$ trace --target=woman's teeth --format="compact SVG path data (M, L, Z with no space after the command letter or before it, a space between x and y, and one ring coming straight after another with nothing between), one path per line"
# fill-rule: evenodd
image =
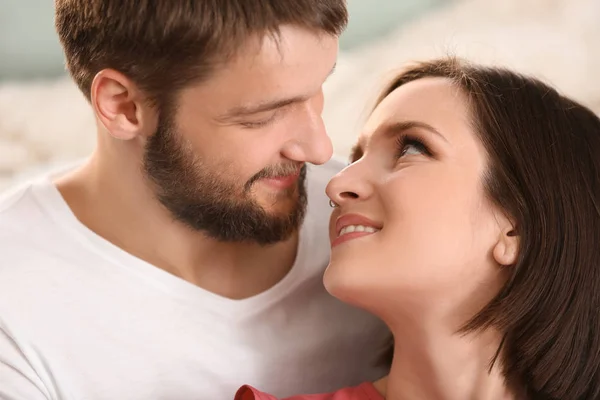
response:
M348 225L341 230L338 236L338 237L348 233L358 232L362 232L373 233L379 231L379 229L374 228L370 226L356 225Z

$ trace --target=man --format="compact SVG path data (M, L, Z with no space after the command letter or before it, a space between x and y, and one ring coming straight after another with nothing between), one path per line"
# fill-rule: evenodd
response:
M339 35L347 21L344 0L138 0L55 0L57 30L65 51L68 69L94 110L97 121L97 149L84 163L44 176L6 195L0 206L0 398L14 400L62 399L129 400L168 399L229 399L242 383L251 383L277 395L325 391L377 378L387 372L376 356L382 352L389 336L383 324L368 314L338 302L326 293L320 281L330 253L327 237L328 205L323 186L342 166L331 160L332 148L321 119L323 103L322 84L335 66Z

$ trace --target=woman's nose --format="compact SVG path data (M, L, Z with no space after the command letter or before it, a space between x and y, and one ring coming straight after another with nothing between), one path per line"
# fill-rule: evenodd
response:
M350 202L354 201L367 199L371 194L373 189L368 176L365 166L359 161L347 167L332 178L326 188L326 194L336 205L341 206Z

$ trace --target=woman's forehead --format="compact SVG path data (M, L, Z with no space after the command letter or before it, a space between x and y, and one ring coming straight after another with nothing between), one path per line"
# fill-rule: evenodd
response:
M363 148L375 137L386 133L387 129L381 127L410 123L430 126L443 133L445 125L451 127L465 123L468 112L466 97L448 78L434 78L424 78L407 83L396 89L387 96L376 106L358 137L356 148Z

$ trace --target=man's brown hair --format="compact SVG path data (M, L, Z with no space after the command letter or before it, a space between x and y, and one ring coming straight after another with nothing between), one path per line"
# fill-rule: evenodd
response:
M448 78L468 97L470 111L470 121L488 153L488 166L486 175L482 177L488 197L516 221L516 232L519 236L519 255L515 265L509 267L510 277L502 289L463 329L462 333L493 327L505 335L497 354L509 383L527 392L530 399L581 400L600 399L600 119L588 108L562 95L555 89L534 78L515 73L505 69L473 65L456 58L444 58L411 66L394 80L383 92L379 102L397 88L409 82L430 77Z
M80 89L89 100L91 84L96 73L106 68L115 69L131 79L155 101L160 102L183 87L206 78L217 64L225 61L253 35L278 35L280 25L289 24L337 36L345 29L348 17L345 0L103 0L55 0L55 25L66 56L67 67Z

